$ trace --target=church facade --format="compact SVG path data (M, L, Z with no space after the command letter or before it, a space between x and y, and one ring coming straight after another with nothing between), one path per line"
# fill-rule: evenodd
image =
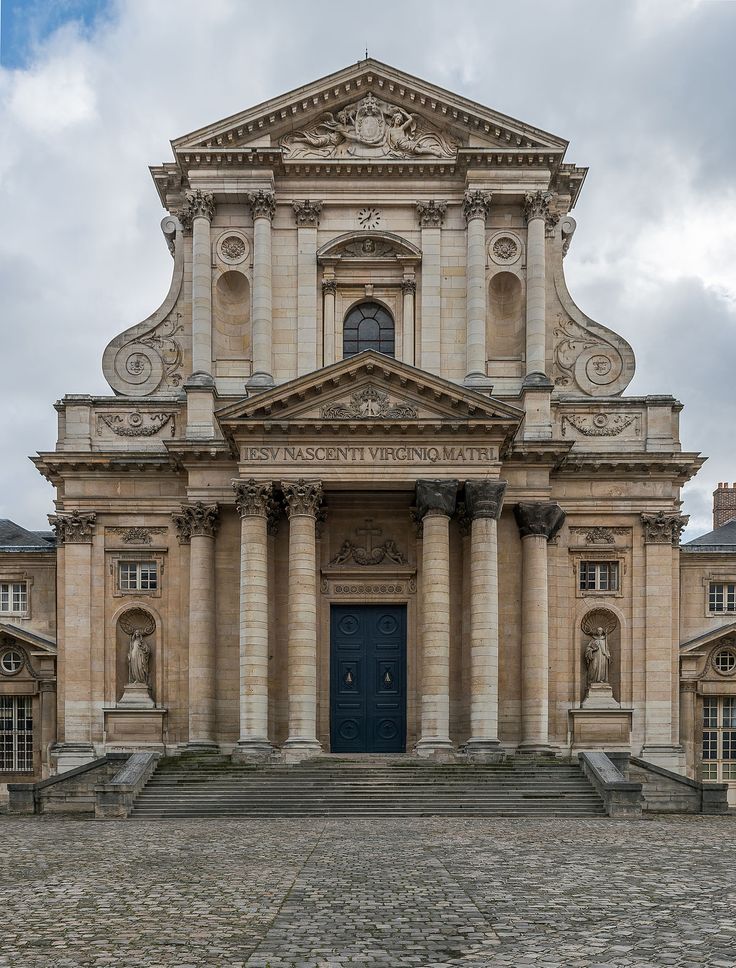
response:
M113 396L69 395L59 402L57 448L34 461L56 488L56 715L42 769L62 771L112 749L223 750L243 759L377 752L486 759L504 752L573 754L584 749L623 750L693 776L700 770L704 707L707 649L693 645L681 716L681 488L702 463L698 454L682 452L678 434L679 403L672 396L626 396L635 360L627 341L577 308L566 287L563 264L576 227L571 214L587 171L565 160L566 141L370 59L172 142L175 159L151 170L166 215L161 226L173 260L172 284L160 309L110 342L102 362ZM684 621L690 641L715 629L718 646L728 622L693 598ZM730 681L720 675L718 697L728 696Z

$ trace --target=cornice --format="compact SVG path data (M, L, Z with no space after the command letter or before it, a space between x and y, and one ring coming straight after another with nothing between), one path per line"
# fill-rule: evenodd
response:
M675 476L680 486L695 475L706 459L696 452L646 452L638 454L608 452L580 452L575 448L560 467L558 473L562 476L586 474L613 477L650 476L671 479Z

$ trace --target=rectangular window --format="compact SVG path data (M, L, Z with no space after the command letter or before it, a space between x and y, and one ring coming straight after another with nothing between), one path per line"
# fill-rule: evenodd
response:
M579 566L579 587L581 591L600 591L609 592L618 590L619 582L619 564L615 561L580 561Z
M0 772L33 772L33 735L32 712L32 696L0 696Z
M26 582L5 582L0 584L0 613L10 614L27 612L28 608L28 591Z
M703 780L736 783L736 697L705 697L703 701L703 723L701 776Z
M732 583L727 583L711 582L709 585L709 610L712 612L736 612L736 584Z
M122 591L149 591L158 589L158 579L157 564L154 560L144 562L119 562L119 586Z
M714 698L705 698L703 701L703 726L706 728L714 728L718 726L718 700Z

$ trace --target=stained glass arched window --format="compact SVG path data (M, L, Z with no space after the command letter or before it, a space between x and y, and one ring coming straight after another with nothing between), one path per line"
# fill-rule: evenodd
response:
M364 302L354 307L346 316L343 327L343 357L347 358L369 349L395 357L395 325L391 314L382 306L374 302Z

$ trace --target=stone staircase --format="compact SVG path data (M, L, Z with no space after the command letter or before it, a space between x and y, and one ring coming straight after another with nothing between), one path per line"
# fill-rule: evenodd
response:
M146 819L225 817L278 818L320 817L383 818L447 816L466 817L590 817L605 816L603 802L575 762L519 757L497 764L481 765L461 762L448 764L430 763L410 756L322 757L291 766L279 764L253 766L233 764L227 756L210 755L165 758L134 803L131 819Z

